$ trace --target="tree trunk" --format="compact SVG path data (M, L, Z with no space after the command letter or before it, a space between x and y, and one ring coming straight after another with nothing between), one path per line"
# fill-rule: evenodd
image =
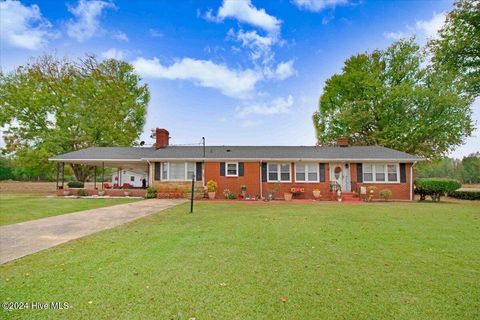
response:
M71 167L74 173L77 180L78 181L85 182L87 179L93 172L94 167L93 166L74 164L70 164Z

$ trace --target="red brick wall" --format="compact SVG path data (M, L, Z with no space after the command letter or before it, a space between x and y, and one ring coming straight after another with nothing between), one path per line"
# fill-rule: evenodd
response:
M218 188L216 198L220 199L224 199L223 193L224 189L228 189L236 194L236 195L241 194L241 187L244 183L247 188L247 194L251 196L255 196L260 194L260 166L259 162L244 162L244 176L234 177L220 176L220 162L206 162L204 165L204 176L205 185L210 180L215 180L218 184Z
M410 200L410 188L413 187L410 180L410 171L412 164L410 163L406 163L406 183L358 183L359 186L373 186L377 188L374 194L374 199L380 199L379 192L383 189L391 189L392 193L391 199L402 200ZM356 164L351 164L351 177L353 182L357 182L357 168Z

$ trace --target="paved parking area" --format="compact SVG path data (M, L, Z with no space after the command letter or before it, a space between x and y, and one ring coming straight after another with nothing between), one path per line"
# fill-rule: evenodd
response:
M169 208L185 202L187 200L177 199L151 199L125 204L88 210L30 221L3 226L0 227L0 263L4 263L60 244L75 239L103 230L112 228L128 222Z

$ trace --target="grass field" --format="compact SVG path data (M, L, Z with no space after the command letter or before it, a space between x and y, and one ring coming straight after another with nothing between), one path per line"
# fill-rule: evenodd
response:
M68 213L95 208L108 206L136 201L135 199L70 199L48 197L44 194L3 193L0 193L0 225L10 224Z
M1 301L67 302L71 308L64 310L39 310L1 311L5 317L90 319L357 319L480 319L480 204L472 202L459 204L425 203L319 204L211 203L197 203L195 214L188 214L187 203L126 225L71 242L1 266Z

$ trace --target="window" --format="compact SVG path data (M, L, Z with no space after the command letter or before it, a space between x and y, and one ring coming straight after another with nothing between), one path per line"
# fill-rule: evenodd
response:
M191 162L163 162L162 165L162 180L171 180L184 181L192 179L195 174L195 163Z
M306 181L306 165L304 164L296 164L295 167L295 180L300 182L302 181Z
M278 165L276 164L268 164L268 181L278 181Z
M291 176L290 164L288 163L279 164L275 163L269 163L267 167L268 167L268 177L267 181L270 182L290 182L291 180L290 174Z
M168 180L168 162L164 162L163 164L162 162L162 180Z
M377 182L381 181L385 181L385 166L382 164L376 164L375 167L375 179Z
M315 163L303 164L305 163L297 163L299 164L295 164L295 180L298 182L318 182L319 180L319 165Z
M226 166L226 176L238 176L238 163L236 162L232 163L228 163L227 161Z
M370 164L364 164L363 167L363 181L366 182L372 182L373 180L373 166Z
M130 181L133 182L135 181L135 177L134 176L130 176Z
M169 180L186 180L185 177L185 163L169 163Z
M187 168L187 174L186 178L187 180L191 180L195 175L195 163L191 162L187 162L186 164Z
M388 166L387 164L388 181L398 181L397 169L397 165L391 164L389 164Z
M398 164L363 164L363 182L387 182L394 183L398 182L399 172L399 168Z

